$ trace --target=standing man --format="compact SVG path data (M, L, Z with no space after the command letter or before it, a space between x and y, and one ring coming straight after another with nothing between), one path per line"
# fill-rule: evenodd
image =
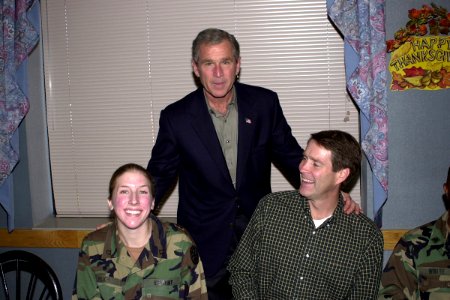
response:
M384 269L382 276L379 294L379 299L450 299L450 234L449 236L450 220L449 216L450 210L450 167L449 167L446 181L443 185L444 193L443 197L447 210L444 214L437 219L433 221L408 231L397 243Z
M359 144L350 134L335 130L312 133L299 166L301 181L300 191L288 191L269 194L261 200L229 264L234 299L271 299L376 299L381 275L383 256L383 236L373 221L364 215L348 214L343 213L343 200L339 190L348 190L354 183L360 172L361 152Z
M161 112L159 132L147 169L155 179L157 205L162 205L161 201L179 178L179 198L177 222L189 231L197 245L204 264L209 299L231 299L231 289L228 283L229 274L226 269L227 263L260 199L271 191L270 179L272 162L278 167L293 186L299 186L299 176L297 168L303 151L293 136L284 116L276 93L267 89L238 83L236 79L239 75L241 62L239 45L234 36L220 29L205 29L198 34L192 45L192 69L202 86L182 99L168 106ZM347 201L351 211L356 209L353 201Z

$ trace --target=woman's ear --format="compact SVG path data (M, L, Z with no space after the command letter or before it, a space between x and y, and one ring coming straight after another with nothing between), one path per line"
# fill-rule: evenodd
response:
M109 199L107 200L110 211L113 211L114 210L114 206L113 205L112 200Z

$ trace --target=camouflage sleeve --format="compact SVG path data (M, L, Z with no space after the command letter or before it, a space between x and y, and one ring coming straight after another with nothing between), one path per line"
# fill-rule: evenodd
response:
M408 242L403 238L397 243L384 269L381 279L380 290L379 289L378 299L414 299L414 295L417 288L417 278L413 260L406 246Z
M196 245L192 245L185 255L183 261L188 262L188 270L193 275L189 276L184 276L183 280L187 283L189 282L189 289L188 299L196 299L200 300L207 299L207 294L205 277L202 263L199 256ZM188 278L192 278L190 282Z
M263 215L263 207L262 205L264 201L261 201L258 206L253 215L241 239L239 244L230 261L228 268L230 272L230 278L229 282L232 287L233 299L249 299L247 300L259 299L258 287L254 273L257 274L256 268L257 264L255 260L258 249L260 236L258 228L259 228L259 224L262 224L261 219Z
M91 267L90 260L88 252L89 245L89 241L85 239L82 244L81 249L79 253L77 269L76 276L76 282L74 290L72 297L72 300L77 299L81 300L88 299L101 299L100 293L98 289L95 275Z
M195 300L204 300L208 299L207 294L206 283L203 266L197 250L197 247L192 239L186 230L175 224L172 224L172 228L176 230L167 231L167 251L168 255L173 254L177 255L177 253L182 256L180 270L180 276L184 291L184 296L180 294L180 298L183 298Z

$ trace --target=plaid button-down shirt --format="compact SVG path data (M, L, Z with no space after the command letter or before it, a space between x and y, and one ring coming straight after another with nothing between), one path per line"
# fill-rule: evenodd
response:
M311 217L308 201L296 191L270 193L259 204L229 265L231 276L230 282L233 287L233 293L236 299L303 299L376 299L381 274L383 259L383 236L372 220L361 214L352 214L348 215L343 212L343 203L341 198L332 216L316 229Z

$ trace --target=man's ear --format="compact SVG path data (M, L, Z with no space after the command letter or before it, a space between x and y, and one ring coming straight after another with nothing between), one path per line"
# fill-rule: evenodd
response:
M349 168L345 168L337 172L337 179L336 184L340 184L346 180L350 174L350 170Z
M200 76L198 69L197 63L192 59L191 61L192 69L194 73L197 77L201 77Z
M241 57L239 57L236 62L236 76L239 76L241 71Z

